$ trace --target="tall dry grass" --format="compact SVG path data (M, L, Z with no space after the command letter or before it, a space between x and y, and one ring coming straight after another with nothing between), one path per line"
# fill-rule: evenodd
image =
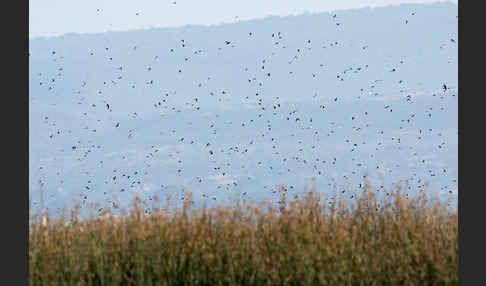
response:
M332 205L324 203L318 192L312 191L304 198L287 201L283 199L278 208L268 204L253 205L239 203L232 207L192 208L189 199L182 210L170 213L167 208L155 208L147 215L140 200L136 200L128 215L114 216L109 209L97 217L80 220L75 216L69 221L62 219L50 219L44 225L39 217L32 219L29 241L29 257L30 285L458 285L458 236L457 211L450 210L443 204L429 202L423 194L411 200L396 191L388 202L378 201L373 191L368 190L350 206L342 202Z

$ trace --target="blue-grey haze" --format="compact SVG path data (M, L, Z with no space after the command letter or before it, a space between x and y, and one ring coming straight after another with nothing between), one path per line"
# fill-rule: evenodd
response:
M457 193L457 102L458 96L457 37L457 4L415 4L284 17L274 17L210 27L196 26L88 34L69 34L58 37L30 39L29 120L30 194L34 208L38 208L40 181L43 185L45 204L52 210L65 206L74 198L84 203L99 202L104 208L115 202L125 204L136 194L148 198L155 194L171 194L180 201L182 190L193 191L196 204L221 202L228 198L259 201L265 199L275 201L279 199L278 185L286 185L290 197L304 192L305 186L331 192L329 197L350 197L361 193L365 174L375 186L389 189L393 183L403 179L405 190L414 193L428 183L427 191L442 197Z

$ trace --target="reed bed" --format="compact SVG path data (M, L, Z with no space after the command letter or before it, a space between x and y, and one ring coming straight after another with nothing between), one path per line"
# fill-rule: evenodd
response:
M114 215L111 210L80 220L75 215L69 220L63 218L51 219L32 216L29 237L29 285L458 285L458 214L443 203L429 201L424 194L410 199L396 190L388 201L378 200L373 190L364 191L351 205L341 202L330 204L314 189L305 196L287 201L285 196L277 207L268 203L256 205L239 202L232 206L207 209L191 207L190 196L181 210L170 212L167 208L154 206L148 214L142 201L137 199L126 215Z

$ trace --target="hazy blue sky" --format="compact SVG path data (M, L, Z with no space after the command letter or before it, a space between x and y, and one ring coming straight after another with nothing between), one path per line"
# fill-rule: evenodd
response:
M29 0L29 37L48 36L53 36L71 32L86 33L127 30L154 27L173 27L189 24L210 25L264 17L271 15L293 15L307 12L319 12L355 8L380 6L404 3L458 2L458 0L341 0L330 1L318 0L267 0L263 1L255 0L238 1L218 0L140 0L136 1L116 0L86 0L82 1L64 0Z

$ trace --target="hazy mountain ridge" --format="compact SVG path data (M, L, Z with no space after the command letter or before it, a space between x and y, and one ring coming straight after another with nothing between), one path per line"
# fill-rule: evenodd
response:
M145 194L160 193L169 186L173 192L184 187L196 193L195 200L231 195L251 199L273 198L277 184L296 185L291 191L312 183L324 187L333 182L340 184L347 182L357 187L366 172L380 184L376 172L383 172L387 187L393 180L413 178L415 189L428 180L438 191L446 193L457 188L457 90L441 91L442 84L457 89L457 42L457 4L406 5L284 17L269 17L264 19L211 27L189 27L82 35L74 34L51 38L30 39L30 174L31 195L36 201L39 178L43 181L48 203L57 206L65 204L67 198L87 196L87 201L100 201L108 197L132 195L137 188ZM427 156L432 159L425 165L421 162Z

